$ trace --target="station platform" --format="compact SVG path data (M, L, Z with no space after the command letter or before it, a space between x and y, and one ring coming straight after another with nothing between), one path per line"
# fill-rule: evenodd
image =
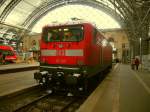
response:
M27 88L38 85L38 83L36 83L36 82L33 77L34 77L34 72L38 71L36 70L31 70L33 71L29 71L21 72L13 73L2 75L0 75L0 98L4 96L6 96L13 93Z
M144 70L138 69L140 70L132 70L130 66L130 65L121 64L117 64L104 80L102 82L80 107L77 111L78 112L150 112L150 72Z
M121 64L117 64L107 76L99 85L95 90L87 99L81 106L77 111L78 112L150 112L150 105L149 107L150 101L150 72L143 70L139 69L138 71L136 70L132 70L129 65ZM34 70L30 71L20 72L1 75L0 76L0 97L5 96L11 93L13 93L20 90L34 86L38 85L37 84L33 77L33 73L37 71L38 70Z
M33 70L38 69L39 65L39 62L36 62L32 63L28 64L30 63L17 63L4 65L0 65L0 74L4 74L18 72L22 71Z

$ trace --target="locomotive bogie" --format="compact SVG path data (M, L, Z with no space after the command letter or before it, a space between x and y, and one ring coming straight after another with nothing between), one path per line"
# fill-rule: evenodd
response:
M84 86L83 85L83 80L85 79L84 74L78 73L61 72L56 72L50 73L47 71L43 71L45 72L38 72L34 74L34 78L39 81L40 84L46 86L44 87L49 87L53 90L60 90L63 89L61 90L75 91L71 89L78 89L78 91L83 91Z

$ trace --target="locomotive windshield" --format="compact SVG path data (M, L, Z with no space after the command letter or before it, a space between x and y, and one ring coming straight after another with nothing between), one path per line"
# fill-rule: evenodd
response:
M81 41L83 38L83 26L67 26L63 27L54 27L56 28L48 27L44 28L43 32L43 36L42 36L45 41L48 42L68 42L66 41L74 42Z

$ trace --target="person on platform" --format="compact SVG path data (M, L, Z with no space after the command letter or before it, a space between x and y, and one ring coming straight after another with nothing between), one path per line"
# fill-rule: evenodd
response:
M137 71L140 63L140 62L138 58L135 58L135 63L136 69Z

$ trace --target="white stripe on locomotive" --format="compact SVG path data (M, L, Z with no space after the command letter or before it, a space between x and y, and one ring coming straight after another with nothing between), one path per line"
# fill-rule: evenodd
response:
M57 56L57 54L61 54L56 52L60 51L58 52L65 51L65 56L83 56L83 50L81 49L77 49L73 50L42 50L41 52L41 56ZM64 55L63 54L63 56L64 56Z

